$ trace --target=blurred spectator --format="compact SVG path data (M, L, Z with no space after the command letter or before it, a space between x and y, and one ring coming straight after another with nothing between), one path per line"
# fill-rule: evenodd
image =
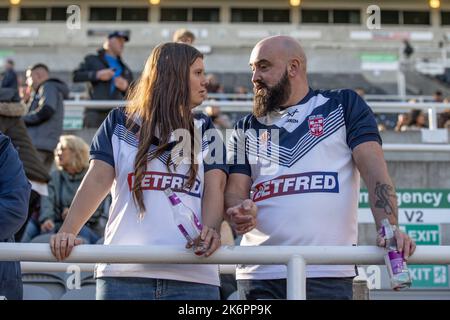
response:
M32 88L27 85L27 83L26 76L24 79L20 73L18 76L18 92L21 99L25 104L28 104L29 100L30 100L32 91Z
M407 125L406 126L402 126L401 131L408 131L419 130L425 128L427 128L426 121L426 117L422 110L420 109L412 109L409 115L409 120Z
M37 151L33 145L22 117L26 112L26 105L21 103L18 95L16 89L0 89L0 130L11 139L12 143L18 152L20 160L22 161L26 176L31 183L32 187L28 209L28 221L31 216L39 212L40 204L40 195L47 195L47 183L50 179L48 172L42 163ZM26 225L25 223L15 236L15 240L19 241L22 237Z
M355 88L355 92L362 98L364 99L366 93L364 88L362 88L358 87L360 88Z
M386 113L378 113L376 114L375 115L375 120L376 120L379 131L385 131L389 129L394 129L395 125L395 121L396 121L392 114ZM357 94L363 99L365 99L366 91L363 87L358 87L354 89Z
M395 131L399 132L402 131L402 128L407 126L409 122L409 114L405 113L401 114L398 114L398 118L397 123L395 127Z
M447 120L444 124L443 128L448 129L446 130L450 130L450 120Z
M41 64L36 64L27 70L27 83L33 90L33 95L29 104L29 112L23 118L33 143L37 150L42 162L47 170L50 171L53 161L53 151L63 130L64 104L64 99L68 98L69 90L66 84L60 80L55 78L50 78L48 66Z
M214 124L217 129L222 129L220 130L232 128L232 126L231 122L229 118L226 114L223 114L218 106L207 106L205 109L206 114L210 117Z
M246 101L250 99L247 96L249 92L249 90L244 86L239 86L235 88L235 93L243 96L241 97L236 98L233 100L240 101Z
M87 55L77 69L73 73L73 82L89 82L89 95L92 100L120 100L124 99L133 79L132 73L128 66L124 63L121 57L125 46L125 42L129 41L129 37L127 33L118 31L114 31L108 35L108 37L103 44L103 48L98 50L96 55ZM88 109L85 113L84 126L91 127L97 128L103 121L110 110L94 109Z
M48 186L48 196L42 197L39 221L30 220L26 228L25 234L21 242L28 242L40 233L55 233L58 231L66 217L68 209L83 178L87 171L89 164L89 147L81 138L71 135L62 135L55 151L55 159L58 169L51 173L51 179ZM103 205L101 205L87 223L81 230L79 235L89 243L94 244L103 236L104 224L103 226L101 218L103 211Z
M378 123L380 124L377 124L378 130L381 132L383 132L387 130L386 126L382 123Z
M195 36L192 32L188 30L183 28L184 29L179 29L174 32L173 37L173 42L179 43L183 43L191 45L193 45L193 44L195 40Z
M2 75L2 79L0 87L3 88L9 88L17 90L18 88L18 82L17 75L14 69L14 61L10 59L5 60L4 68L5 70Z
M433 95L433 102L437 102L440 103L444 102L444 100L443 93L441 91L437 90Z
M410 57L414 52L414 50L412 46L408 40L406 39L403 40L404 46L403 53L406 59L409 59Z
M446 123L447 125L450 121L450 109L447 109L438 115L438 128L446 128Z
M27 210L30 193L30 185L26 177L20 160L17 152L11 143L8 137L0 133L0 230L0 242L14 242L14 234L18 231L25 221L27 214ZM0 296L3 296L10 300L21 300L23 297L23 290L21 276L20 261L11 261L9 262L0 262Z
M208 82L207 89L208 93L224 93L224 89L222 85L218 82L217 77L213 74L208 74L206 77L206 78Z
M235 93L238 94L248 94L249 92L248 88L244 86L237 86L235 89Z

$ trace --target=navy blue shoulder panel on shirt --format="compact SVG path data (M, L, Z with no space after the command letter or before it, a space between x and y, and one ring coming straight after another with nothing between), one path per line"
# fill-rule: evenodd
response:
M232 136L228 142L227 147L227 159L229 166L229 173L231 174L235 173L244 174L251 177L251 167L248 160L246 149L246 144L245 131L251 128L259 123L253 115L249 114L243 118L238 121L234 127L234 131Z
M203 157L204 173L214 169L222 170L227 176L229 173L229 169L226 160L226 150L222 134L216 128L213 123L211 118L205 114L197 113L193 117L198 120L203 120L202 129L202 144L207 142L208 146L208 153Z
M91 144L90 155L90 160L101 160L109 164L113 167L115 167L113 151L112 142L112 136L117 125L126 126L126 117L124 108L115 108L110 112L97 131L93 139Z
M329 98L338 100L343 107L346 128L347 144L352 150L359 144L370 141L375 141L382 145L382 142L374 115L371 109L363 99L354 91L350 89L339 89L341 90L320 91L321 94Z

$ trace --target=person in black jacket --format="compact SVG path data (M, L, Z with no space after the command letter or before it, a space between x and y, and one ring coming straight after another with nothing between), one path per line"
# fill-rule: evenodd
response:
M31 187L25 175L22 164L15 149L8 137L0 133L0 236L0 242L14 242L14 234L19 230L26 220ZM9 262L0 262L0 295L11 300L19 300L23 298L23 292L21 276L20 262L15 261Z
M60 80L55 78L50 78L49 70L46 65L39 63L34 65L27 70L27 84L32 87L33 91L32 99L29 102L29 110L27 114L22 117L27 127L28 133L32 140L33 144L36 148L41 159L48 172L50 172L54 159L53 152L63 131L64 107L64 99L68 99L69 90L66 84Z
M16 72L14 70L14 61L8 58L5 62L4 66L5 70L2 76L2 79L1 83L0 88L9 88L17 90L18 86L18 81Z
M0 88L0 131L11 139L13 145L17 151L22 162L26 176L32 184L32 188L30 198L28 209L28 216L27 221L33 216L38 216L40 207L40 194L46 195L47 185L50 179L48 171L42 162L36 149L33 144L28 132L22 116L26 113L27 108L25 104L20 102L20 98L17 90L8 88ZM20 241L25 230L26 222L19 231L15 235L15 240Z
M102 49L98 50L97 55L87 55L84 60L73 74L73 82L89 82L89 95L92 100L121 100L125 98L128 89L133 79L132 73L128 66L123 62L121 56L124 48L125 42L129 41L129 37L127 33L116 31L109 34L107 39L104 43ZM85 114L85 127L98 127L106 117L109 110L90 109Z

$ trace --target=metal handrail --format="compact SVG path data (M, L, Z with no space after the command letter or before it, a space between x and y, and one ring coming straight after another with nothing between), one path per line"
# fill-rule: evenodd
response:
M429 129L437 129L437 114L441 111L450 110L450 103L424 102L411 103L407 102L385 102L373 101L368 103L375 113L403 113L415 109L419 109L426 110L428 113ZM108 110L115 107L122 107L126 106L127 102L122 100L118 101L102 100L66 100L65 105L66 111L82 112L85 108L90 109L95 109ZM212 100L206 100L196 109L199 111L204 111L207 106L218 106L222 112L252 112L253 101L234 101Z
M287 299L306 299L306 265L311 264L340 265L350 265L359 264L363 265L378 264L383 264L384 249L374 246L250 246L224 246L219 249L211 256L207 258L195 256L192 252L181 247L171 246L143 246L121 245L81 245L74 248L72 254L64 262L75 263L165 263L186 264L287 264ZM27 261L56 262L55 258L52 254L48 244L16 243L0 243L0 261ZM407 262L414 264L450 264L450 246L418 246L415 253Z

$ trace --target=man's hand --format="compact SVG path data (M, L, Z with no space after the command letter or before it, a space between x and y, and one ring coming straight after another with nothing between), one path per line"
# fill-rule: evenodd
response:
M416 248L416 245L414 241L406 234L399 229L397 227L395 231L394 230L394 234L396 241L397 245L397 249L399 252L403 252L405 254L403 254L406 261L413 254ZM379 231L377 238L377 245L384 248L388 245L386 241Z
M50 231L55 228L54 222L50 219L46 219L41 225L41 231L45 233Z
M225 212L229 216L230 224L236 232L236 233L240 235L248 232L255 228L257 221L256 222L257 207L253 201L249 199L246 199L239 205L230 208Z
M107 68L109 69L103 69L96 72L96 76L98 80L103 81L108 81L113 78L113 77L115 73L112 68Z
M114 81L115 86L121 91L126 91L129 85L128 81L124 78L120 76L119 76L115 78Z

